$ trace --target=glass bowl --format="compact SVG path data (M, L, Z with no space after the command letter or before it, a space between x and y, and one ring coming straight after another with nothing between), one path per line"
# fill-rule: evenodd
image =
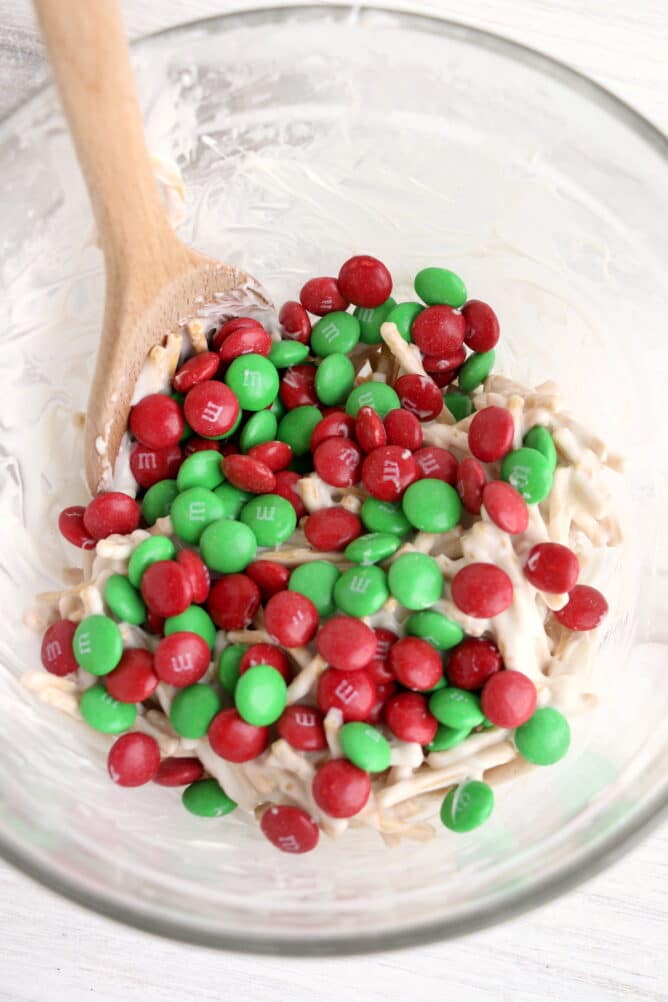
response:
M668 479L664 398L667 371L665 266L668 181L665 138L625 105L580 75L519 45L445 21L379 10L319 7L256 11L187 25L144 40L134 50L151 149L165 161L177 161L188 193L181 232L195 247L255 272L279 302L295 294L306 276L334 273L345 256L366 250L388 261L401 294L409 295L411 275L426 264L443 263L464 276L472 295L494 303L504 328L499 368L525 382L559 380L573 410L629 460L618 494L626 536L608 564L611 615L596 663L597 712L574 720L574 746L564 762L501 788L491 822L466 837L444 831L430 843L385 848L374 833L358 832L302 858L278 854L243 818L197 819L182 810L177 792L155 787L124 791L109 782L103 762L108 741L35 698L18 679L38 665L38 639L21 620L35 593L57 585L67 561L53 525L60 506L83 501L80 424L102 313L103 281L86 197L54 93L43 90L0 125L0 194L6 322L0 366L3 387L1 456L0 601L6 613L0 643L0 849L5 858L49 887L117 919L160 934L220 948L300 954L361 952L423 942L480 928L561 892L607 863L656 817L668 798L668 630L666 626L666 534L661 531Z

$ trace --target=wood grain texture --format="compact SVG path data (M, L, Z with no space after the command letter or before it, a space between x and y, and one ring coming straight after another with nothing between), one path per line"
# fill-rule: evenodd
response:
M114 1002L215 1002L225 998L264 1002L329 1002L346 997L358 1002L444 1002L668 1002L668 827L667 823L616 866L563 898L502 926L456 942L374 957L340 961L304 961L224 955L165 942L114 924L63 901L0 864L0 1002L81 1002L92 999ZM668 49L668 8L664 0L640 0L632 5L614 0L471 0L404 4L435 12L514 38L557 57L596 78L664 129L668 129L668 84L665 54ZM0 110L14 105L45 75L28 0L0 0ZM125 0L123 11L132 37L181 21L230 9L259 5L238 0Z

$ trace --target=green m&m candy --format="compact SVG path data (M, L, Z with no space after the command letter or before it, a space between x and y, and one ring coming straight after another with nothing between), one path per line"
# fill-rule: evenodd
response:
M218 499L222 502L223 508L222 517L232 519L237 519L244 505L254 497L254 495L238 488L227 482L214 489L214 493Z
M474 353L466 360L458 374L458 384L461 390L465 393L469 393L487 379L494 365L496 357L495 349L482 353Z
M200 548L203 559L211 570L224 574L236 573L245 569L255 558L257 546L255 535L248 526L239 521L228 519L221 519L208 525L202 534L200 540Z
M315 378L315 388L319 401L328 406L344 403L353 388L355 376L355 368L352 362L346 355L339 353L333 353L324 358L317 370Z
M386 318L385 322L394 324L397 328L401 337L408 342L412 341L411 331L412 325L417 316L425 309L422 304L414 302L405 302L399 304L392 309Z
M168 636L174 633L181 632L195 633L203 638L210 648L214 646L217 633L215 625L209 614L199 606L191 605L184 612L166 619L164 625L164 635Z
M221 469L221 454L216 450L202 450L193 453L184 460L177 474L177 485L180 493L192 487L201 487L212 490L224 481L224 476Z
M204 683L197 683L179 690L174 697L170 709L169 716L170 722L176 733L183 737L191 739L199 739L205 736L211 722L221 707L221 700L213 687Z
M142 515L147 525L152 526L157 520L170 514L172 505L179 493L176 480L166 479L155 484L148 489L142 501Z
M369 406L384 418L389 411L400 407L400 400L394 388L385 383L371 380L355 387L349 395L346 402L346 413L352 417L356 417L359 410L365 406Z
M548 462L552 472L556 469L558 458L556 448L552 436L546 427L537 425L531 428L524 437L523 444L528 447L536 450L542 454Z
M409 486L403 495L402 506L405 515L414 528L429 533L447 533L459 522L461 515L461 501L455 489L448 483L435 479L422 479L416 481Z
M480 698L472 692L452 687L448 687L433 694L429 701L429 709L439 722L455 729L471 729L481 724L485 718L480 706Z
M121 703L109 695L103 685L98 683L87 689L81 696L79 707L82 717L89 726L98 731L107 734L119 734L130 729L134 725L137 714L136 704L130 703Z
M322 357L336 353L347 355L360 339L360 323L356 317L343 311L334 311L323 316L313 327L311 338L311 348L314 353Z
M242 452L246 453L253 447L275 439L278 426L278 418L268 410L263 410L255 413L248 419L241 433L240 444Z
M373 565L352 568L342 573L334 587L334 597L336 605L340 610L352 616L363 617L372 615L381 608L389 596L386 573L380 568Z
M224 514L222 502L213 492L205 488L195 487L185 491L178 496L172 505L171 516L174 532L185 543L198 543L203 532L208 525L222 518Z
M291 503L281 496L274 494L264 494L256 497L245 505L240 514L240 521L251 529L259 546L266 547L274 547L287 540L295 530L297 522L295 509Z
M524 759L536 765L546 766L556 763L565 756L570 745L570 726L563 714L551 707L544 707L536 710L530 719L515 730L514 738L517 749Z
M286 706L287 694L287 685L281 673L268 664L260 664L250 668L239 677L234 694L235 705L239 714L246 722L255 726L267 726L275 722L281 715Z
M504 458L501 465L501 478L511 484L522 496L527 503L534 504L541 502L548 496L552 487L553 477L553 472L548 461L542 453L532 448L522 447L507 454Z
M104 587L104 599L110 610L118 619L134 625L139 625L146 620L146 608L141 596L124 574L112 574L107 580Z
M471 831L483 824L490 816L494 807L494 794L492 789L486 782L472 780L455 786L445 797L441 808L440 815L442 823L453 832L462 833Z
M81 668L95 675L100 676L108 674L119 664L123 650L123 643L120 631L116 623L105 615L91 615L82 620L76 628L73 639L73 651L75 659Z
M428 305L444 304L457 309L465 303L467 298L467 290L461 278L452 271L438 267L429 267L422 270L417 274L414 284L417 295Z
M453 728L443 724L439 724L435 737L426 747L427 752L438 752L448 750L462 743L470 735L470 728Z
M224 791L215 779L208 778L196 781L187 787L182 793L182 803L189 812L199 817L222 817L232 812L238 806Z
M267 410L274 415L277 419L279 422L286 412L286 408L278 395Z
M144 573L149 566L156 562L174 559L175 549L173 542L168 536L156 535L140 542L130 557L128 568L128 577L131 583L135 588L139 588Z
M368 497L363 503L360 515L365 528L374 533L391 533L401 537L411 531L411 525L403 512L400 502L396 503L381 501L373 497Z
M293 570L289 578L288 590L295 591L309 598L315 606L321 619L333 614L336 607L334 601L334 588L341 574L340 570L331 562L323 560L317 560L304 563Z
M419 637L427 641L439 650L447 650L453 648L464 640L464 632L458 623L433 610L413 613L405 623L406 635Z
M463 393L455 391L447 391L443 398L445 405L457 422L458 422L473 414L475 408L473 402L470 397Z
M341 727L338 735L344 755L350 761L359 768L369 772L381 772L389 768L390 764L391 751L390 744L380 731L368 724L361 722L348 722Z
M419 553L410 553L399 556L391 565L388 576L389 587L392 594L407 609L417 611L428 608L441 598L443 593L443 575L434 557Z
M371 565L386 559L394 553L402 543L395 533L370 533L359 537L351 542L346 548L344 554L347 559L356 564Z
M268 358L278 368L288 368L294 365L300 364L306 360L309 354L309 346L295 340L282 340L273 343Z
M274 364L268 359L258 354L252 353L236 357L230 364L225 374L225 382L236 395L243 410L254 411L259 411L270 405L278 394L279 386L279 379L278 372Z
M218 677L221 685L228 693L233 694L239 677L239 669L240 663L247 649L247 645L237 643L230 645L223 649L219 657L218 664Z
M356 307L354 311L354 316L358 319L360 326L360 339L363 344L376 344L381 342L380 328L396 305L396 301L390 296L385 302L379 306L374 308L362 307Z
M281 441L286 442L292 449L295 456L303 456L309 452L311 436L315 427L322 418L322 414L315 406L303 405L290 410L279 422L277 437Z

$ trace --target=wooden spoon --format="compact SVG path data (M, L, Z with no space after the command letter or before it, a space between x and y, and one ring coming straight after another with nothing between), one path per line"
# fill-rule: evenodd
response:
M172 231L159 191L146 144L129 54L117 0L35 0L35 6L57 85L88 188L105 262L106 288L104 323L86 417L85 464L87 481L93 495L109 485L109 475L115 463L126 424L135 383L151 348L197 313L198 307L214 301L217 294L233 295L236 289L260 306L268 302L256 280L233 267L207 257L185 246Z

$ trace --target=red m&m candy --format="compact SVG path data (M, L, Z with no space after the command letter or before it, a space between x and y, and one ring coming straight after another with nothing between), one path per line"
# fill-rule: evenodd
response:
M377 698L376 686L365 669L349 670L341 670L329 668L320 676L317 692L318 706L325 715L332 707L341 710L344 721L358 721L365 720L370 712Z
M465 323L465 332L464 336L466 344L471 350L477 353L487 352L494 348L499 339L499 322L492 308L487 304L478 300L469 300L463 308L462 313Z
M209 727L207 735L212 750L221 757L231 762L240 763L252 760L261 754L268 747L270 732L267 726L257 726L247 723L234 708L221 710L214 718Z
M369 255L358 255L347 260L341 267L338 278L338 287L345 299L357 306L369 308L375 308L386 302L392 290L392 280L389 270L381 261Z
M479 411L473 416L469 429L468 437L469 447L474 457L483 462L493 462L502 458L512 449L514 433L514 423L510 411L503 407L491 406Z
M264 811L260 824L261 829L266 838L277 848L281 851L293 854L299 854L311 851L317 846L319 835L319 827L307 812L300 808L288 805L271 806Z
M608 604L601 592L591 586L583 585L576 585L569 594L569 602L560 610L555 612L554 615L558 622L569 629L577 631L585 631L597 628L608 613Z
M132 474L140 487L147 488L164 479L175 479L183 458L181 450L178 445L162 449L151 449L139 443L132 450L130 454L130 467Z
M448 450L433 446L425 446L414 453L414 458L419 470L419 478L424 479L440 479L452 485L456 483L458 472L458 462L454 455Z
M85 507L81 506L69 506L62 510L58 519L58 527L61 534L66 540L81 549L95 549L97 540L90 535L84 524Z
M318 751L328 748L323 723L323 716L319 709L298 704L287 706L276 724L279 735L293 747L301 751Z
M478 618L491 618L503 612L511 605L513 598L513 588L511 580L503 570L494 564L480 562L470 564L458 571L452 582L452 597L455 604L465 614Z
M198 383L213 379L218 371L220 364L219 355L214 352L205 351L193 356L183 363L176 372L173 379L173 389L180 393L186 393Z
M337 311L345 311L349 303L342 293L336 279L332 277L320 277L311 279L305 283L300 292L300 300L303 307L311 313L320 316Z
M389 665L397 681L408 688L418 690L428 690L437 685L443 677L443 669L441 657L432 645L423 639L415 637L406 637L396 642L389 652Z
M423 310L414 320L411 328L411 332L413 340L425 355L446 358L450 358L461 349L464 339L466 326L464 317L459 312L447 305L432 305Z
M367 455L362 465L362 480L369 493L378 500L392 502L399 500L408 486L419 477L419 469L410 450L391 445L375 449Z
M365 807L371 792L371 784L369 774L360 769L345 759L334 759L327 762L318 769L312 783L312 791L315 802L321 810L333 817L346 818L356 815Z
M177 445L183 435L184 427L184 419L180 404L168 395L157 393L146 396L135 405L130 412L129 423L130 431L141 444L152 449L161 449Z
M310 515L305 524L304 531L308 542L316 549L322 551L340 551L345 549L347 545L359 536L362 531L362 523L359 517L346 509L339 507L332 507L319 510Z
M520 726L532 716L536 707L537 699L536 687L530 679L519 671L505 670L492 674L485 683L481 697L481 708L487 719L498 727L515 728Z
M387 435L384 423L377 411L370 407L364 406L359 409L355 419L355 435L360 448L366 453L385 445L387 441Z
M89 503L83 515L83 520L86 530L93 539L100 540L112 534L130 535L138 526L140 518L140 508L136 501L126 494L119 492L108 492L98 496Z
M302 304L295 301L288 301L281 308L279 312L279 322L284 332L286 339L296 340L302 343L307 344L310 338L311 332L311 323L307 313Z
M386 415L384 421L387 443L414 451L421 448L423 440L422 428L419 420L414 414L403 408L395 408ZM385 444L380 441L380 445Z
M572 550L562 544L546 542L535 545L529 553L524 569L525 576L534 587L542 591L553 593L571 592L576 585L580 569L578 558Z
M191 590L191 603L200 604L206 601L211 585L209 570L199 555L193 551L184 549L178 552L176 560L185 573Z
M422 694L405 692L391 697L385 705L385 720L388 727L396 737L403 741L414 742L424 746L430 743L435 737L438 727L438 720L429 712L427 700Z
M287 655L276 645L265 643L258 643L250 646L243 655L239 664L239 674L241 675L250 668L259 665L269 665L277 670L289 684L292 676L292 670Z
M246 574L237 573L222 576L214 584L208 597L207 608L216 626L225 630L236 630L243 629L249 625L259 609L261 597L258 585Z
M377 640L373 630L359 619L348 616L338 616L328 620L321 628L317 637L317 650L327 663L335 668L350 671L364 668L376 654Z
M253 580L259 588L262 602L267 602L275 593L287 589L291 570L285 566L271 560L258 560L253 562L246 567L245 574Z
M322 419L314 428L311 436L310 445L312 454L322 442L329 438L333 437L354 438L356 425L354 419L342 411L335 410Z
M314 466L317 473L325 483L341 488L353 486L359 481L362 457L360 450L353 442L346 438L328 438L317 447L313 456Z
M276 478L272 470L264 463L247 455L232 455L222 458L222 470L226 478L231 484L239 489L252 493L260 494L273 493L276 486Z
M165 618L178 615L186 610L192 601L192 589L189 576L183 565L174 560L163 560L151 564L144 572L141 579L141 594L149 609L158 616Z
M162 760L153 781L159 785L170 787L186 786L202 778L204 771L202 764L197 757L169 757Z
M127 787L136 787L149 782L155 778L160 765L160 752L158 744L154 738L144 733L134 732L120 736L113 744L108 755L108 771L112 780L119 785Z
M312 601L299 593L290 591L281 591L270 598L265 607L265 625L268 633L286 648L296 648L309 642L315 634L318 624L318 612Z
M408 374L401 377L395 382L395 389L399 397L402 407L412 413L421 421L427 422L436 418L443 408L443 400L439 389L431 378L423 375Z
M509 534L519 534L527 530L529 522L529 509L522 495L511 485L503 481L492 481L484 486L482 492L482 502L492 522Z
M473 514L480 514L482 504L483 490L487 479L485 471L479 461L473 458L465 457L459 464L456 482L456 487L465 508Z
M450 652L446 668L446 673L449 683L457 688L471 691L481 688L490 676L501 669L503 665L499 650L492 641L479 638L467 638Z
M48 627L42 639L41 652L41 658L42 664L47 671L54 675L62 677L76 671L79 666L74 656L73 649L73 639L77 624L68 620L61 620Z
M154 670L154 658L150 651L137 648L126 648L117 667L104 677L104 685L110 696L122 703L135 703L142 702L150 697L155 691L159 683L159 679Z
M209 380L198 384L189 391L184 402L185 415L189 424L197 434L213 438L223 435L230 431L238 418L240 410L238 399L231 389L223 383Z
M174 633L160 641L154 653L154 670L160 680L176 687L181 688L192 685L203 677L209 666L211 655L208 644L200 635L185 631Z

